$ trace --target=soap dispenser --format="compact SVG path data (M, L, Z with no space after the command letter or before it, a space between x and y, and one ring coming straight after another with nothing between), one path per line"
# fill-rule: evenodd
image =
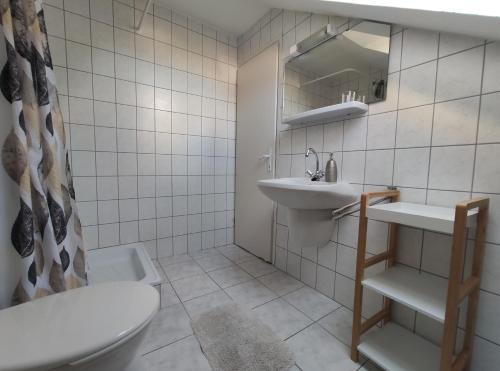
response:
M333 157L333 153L330 153L330 157L326 164L325 171L325 181L328 182L337 182L337 165L335 160Z

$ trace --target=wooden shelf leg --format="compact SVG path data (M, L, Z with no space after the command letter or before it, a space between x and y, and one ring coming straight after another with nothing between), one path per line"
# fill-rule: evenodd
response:
M367 194L362 194L361 198L359 222L358 238L357 257L354 298L353 317L351 351L351 359L355 362L359 362L359 353L357 348L360 342L361 330L362 300L363 294L363 289L361 282L363 278L364 272L365 259L366 245L367 227L366 208L370 199Z
M447 301L441 351L440 371L451 371L454 358L454 351L456 342L456 338L458 319L459 294L462 283L461 272L462 274L462 260L464 248L466 241L466 227L467 209L462 203L456 206L455 219L449 276L448 285Z
M485 202L479 209L477 220L475 240L471 277L478 277L478 282L477 287L473 290L469 296L467 306L467 312L463 350L469 355L468 359L466 360L464 370L469 370L473 347L473 343L475 332L475 327L480 288L479 285L484 257L484 246L486 235L487 215L488 217L489 202Z

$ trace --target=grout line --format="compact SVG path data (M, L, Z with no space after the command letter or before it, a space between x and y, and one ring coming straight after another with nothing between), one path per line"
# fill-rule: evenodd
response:
M478 146L479 133L481 116L482 100L483 95L479 96L478 112L477 123L475 137L475 142L476 144L474 150L473 166L472 173L472 179L470 193L471 198L474 191L474 181L476 169L477 152ZM483 57L481 74L480 91L483 92L484 80L484 75L486 60L486 43L483 46Z
M169 343L161 346L157 348L142 354L140 354L140 357L143 357L150 354L160 350L174 344L182 341L192 336L193 336L198 340L195 335L193 331L192 333L188 335L176 340Z

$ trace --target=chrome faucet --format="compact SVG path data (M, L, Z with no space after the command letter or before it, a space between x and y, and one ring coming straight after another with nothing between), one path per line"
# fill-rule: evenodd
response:
M315 148L309 147L311 148L308 148L305 154L305 157L308 158L312 152L315 155L316 159L316 169L314 173L310 170L306 170L306 174L310 177L312 181L319 181L324 175L324 171L319 169L319 158L317 152L313 149Z

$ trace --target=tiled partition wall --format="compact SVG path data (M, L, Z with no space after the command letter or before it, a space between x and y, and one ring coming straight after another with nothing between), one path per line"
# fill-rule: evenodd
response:
M46 0L44 5L49 41L70 143L74 178L79 209L84 227L84 237L88 249L143 241L153 258L224 245L233 240L234 171L237 51L234 40L212 28L155 4L146 17L140 32L134 32L134 23L138 24L145 1L76 0Z
M303 176L306 165L304 151L310 145L323 154L323 164L329 152L334 152L344 181L351 181L358 192L381 189L388 185L395 185L401 190L404 201L450 206L458 201L476 196L490 196L491 203L473 366L473 370L494 370L500 361L500 211L500 43L467 37L393 26L391 42L388 94L385 102L370 105L367 116L320 125L292 128L282 124L279 135L278 176ZM355 215L343 218L335 227L329 245L320 249L309 247L293 251L288 248L288 233L285 211L279 207L276 228L275 265L346 306L352 309L358 220ZM329 21L340 25L348 21L341 18L273 10L239 40L239 63L243 63L272 42L279 41L285 56L290 45L303 39ZM451 238L446 235L402 227L399 239L399 262L442 277L447 278ZM399 322L436 342L440 341L441 325L425 317L397 306L395 313ZM384 246L387 235L386 224L369 223L368 251L372 254ZM380 297L367 293L365 313L380 305Z

